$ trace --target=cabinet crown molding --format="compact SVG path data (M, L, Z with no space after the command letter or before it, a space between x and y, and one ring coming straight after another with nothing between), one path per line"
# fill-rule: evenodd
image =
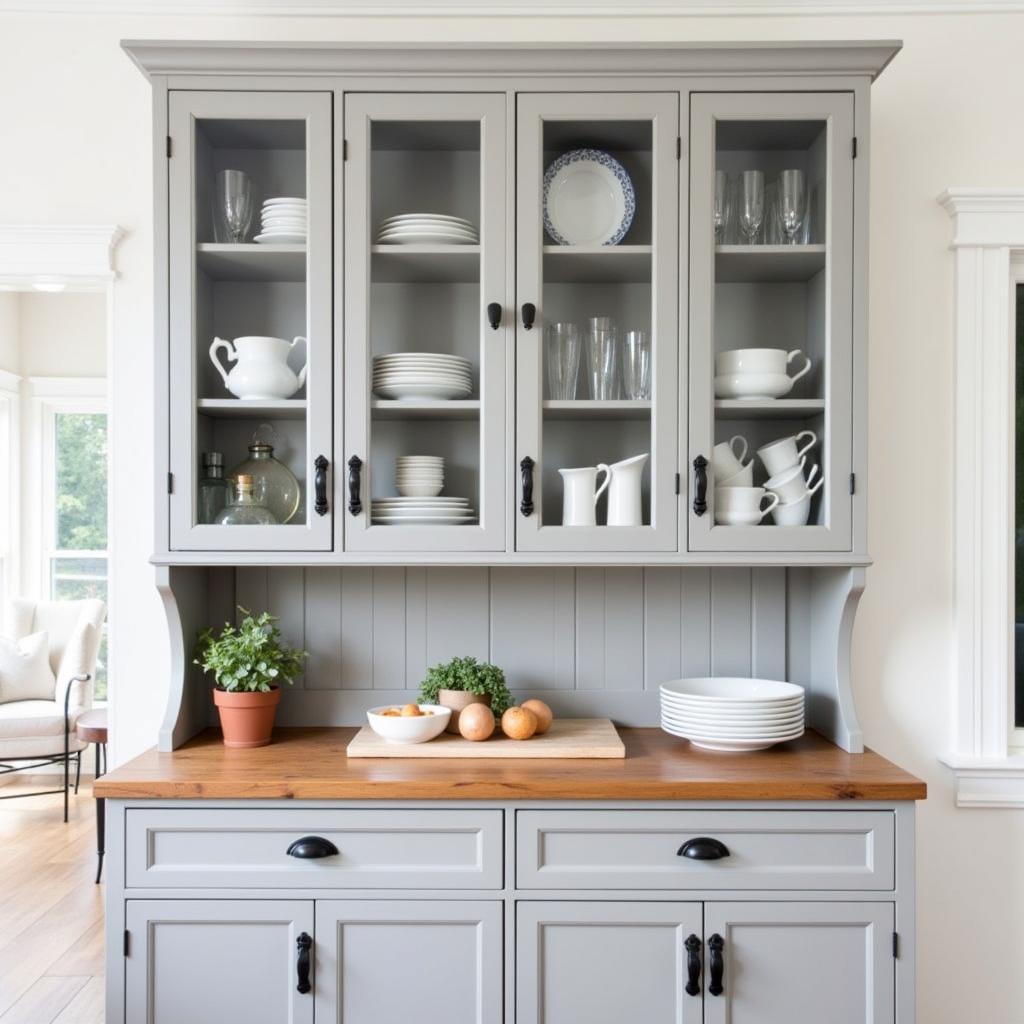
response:
M648 77L667 75L769 75L868 76L874 80L902 48L901 41L738 42L635 43L600 43L544 45L533 42L512 43L418 44L368 43L347 46L331 42L236 42L164 40L125 40L121 46L146 76L211 74L312 76L330 74L354 74L388 79L417 75L467 76L472 75L551 75L554 66L559 76L586 75Z

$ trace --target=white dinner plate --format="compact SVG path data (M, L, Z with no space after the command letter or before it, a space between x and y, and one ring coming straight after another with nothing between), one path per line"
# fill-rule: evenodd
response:
M762 741L753 741L743 740L735 741L703 740L686 737L679 737L689 740L692 746L702 749L719 752L754 752L768 749L783 741L778 740ZM681 735L668 729L662 729L671 735L679 736Z
M678 714L662 709L661 718L694 728L706 727L712 729L732 729L743 730L754 729L766 731L782 731L805 723L805 715L799 713L789 718L769 721L757 720L746 720L699 718Z
M378 356L374 358L374 367L393 368L399 368L407 366L437 368L447 368L458 369L468 373L472 365L470 360L457 357L435 356L428 354L422 355L405 355L393 357Z
M439 385L450 385L468 388L472 386L470 378L452 375L434 374L410 374L399 375L375 375L373 379L374 385L380 384L396 386L425 383Z
M418 399L433 399L444 400L466 398L472 391L468 387L445 385L421 384L423 385L383 385L375 386L374 390L381 397L387 399L407 400Z
M270 197L263 201L263 208L279 205L295 205L305 207L307 204L307 199L300 197Z
M387 353L374 356L374 362L388 362L412 359L444 362L461 364L468 368L471 364L471 360L467 358L448 353L422 352L412 351L414 352L405 352Z
M409 233L431 233L460 236L477 237L478 233L475 229L456 225L447 225L434 222L410 222L405 224L384 226L378 232L378 236L393 235L399 235Z
M264 244L304 244L308 238L304 232L302 233L265 233L255 236L254 242Z
M395 234L378 236L377 243L387 245L416 244L461 245L472 245L477 243L477 237L468 235L441 235L436 233L420 232L411 232L396 235Z
M384 498L372 499L372 505L393 505L400 507L407 505L416 505L425 503L451 505L468 504L468 498L456 496L437 496L429 498L420 498L408 496L391 496Z
M395 509L381 509L373 508L371 511L373 516L384 516L392 518L419 518L426 516L442 519L459 520L475 517L475 511L469 507L447 508L442 507L434 508L428 506L419 508L414 507Z
M715 720L763 722L768 723L803 716L805 710L802 705L777 711L772 709L749 711L745 709L722 708L706 709L679 706L662 702L661 707L662 712L685 717L691 717L695 720Z
M398 519L390 517L371 517L372 523L379 525L452 525L456 526L476 524L478 518L474 515L460 520L450 520L427 516L416 519Z
M398 221L384 222L379 225L378 230L380 232L406 228L420 228L427 227L463 231L473 234L477 233L475 226L469 222L446 221L435 218L419 217L414 218L410 217Z
M737 739L788 739L797 737L805 731L803 723L784 729L734 729L699 727L662 718L662 725L670 727L688 736L712 738Z
M621 164L607 152L593 149L579 149L563 154L546 169L543 184L543 206L544 228L553 240L562 245L613 245L621 242L632 224L636 206L635 193L630 177Z
M383 219L380 223L381 227L389 226L409 222L427 221L456 226L461 226L472 229L475 225L468 219L450 215L423 212L425 213L411 213L396 215Z
M746 713L782 713L804 707L804 698L794 698L782 701L751 701L695 699L674 696L662 693L660 701L663 705L703 712Z
M804 689L798 685L783 681L742 677L689 677L662 683L659 690L664 694L691 700L710 699L717 701L779 701L804 697Z

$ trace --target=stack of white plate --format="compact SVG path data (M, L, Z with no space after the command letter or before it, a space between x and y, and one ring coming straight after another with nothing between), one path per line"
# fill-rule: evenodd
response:
M749 751L767 749L775 744L799 738L804 732L804 689L788 682L759 679L719 677L715 678L689 678L672 681L661 686L661 728L668 733L689 739L694 745L705 749L725 751Z
M255 242L263 244L304 244L307 239L307 202L305 198L285 197L277 197L265 200L261 209L261 233L255 236Z
M468 499L459 497L394 497L373 499L371 506L371 522L378 525L467 525L477 522L477 517L473 508L469 506Z
M445 400L466 398L472 393L472 374L470 361L457 356L438 353L408 352L378 356L373 359L373 390L379 396L386 399L413 400L436 399Z
M407 497L432 498L440 494L444 485L444 458L439 456L402 456L396 459L395 476L397 489L400 495Z
M477 244L479 240L477 229L470 220L453 216L429 213L411 213L390 217L382 221L378 229L377 244Z

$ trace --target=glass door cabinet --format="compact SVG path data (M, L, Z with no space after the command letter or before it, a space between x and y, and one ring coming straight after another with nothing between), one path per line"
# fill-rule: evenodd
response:
M823 93L694 94L691 99L690 333L688 545L692 551L835 551L851 549L853 192L853 94ZM775 496L760 490L769 481L781 500L771 511Z
M169 162L169 215L170 545L178 550L330 550L332 543L332 515L326 485L332 457L332 135L330 94L175 91L169 96L169 123L174 156Z
M516 544L524 551L669 551L677 548L676 454L678 391L678 96L674 94L559 94L521 94L518 100L517 163L517 472Z

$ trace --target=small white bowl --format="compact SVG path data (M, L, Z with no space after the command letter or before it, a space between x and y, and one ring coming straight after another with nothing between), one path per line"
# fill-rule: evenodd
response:
M387 705L369 709L367 713L368 722L372 730L387 741L402 744L413 744L426 742L434 739L445 730L451 715L451 709L439 705L419 704L420 711L429 711L433 714L413 717L385 716L379 713L397 705Z
M429 484L431 483L400 483L396 485L400 496L407 497L422 497L426 498L438 496L443 489L443 483Z

